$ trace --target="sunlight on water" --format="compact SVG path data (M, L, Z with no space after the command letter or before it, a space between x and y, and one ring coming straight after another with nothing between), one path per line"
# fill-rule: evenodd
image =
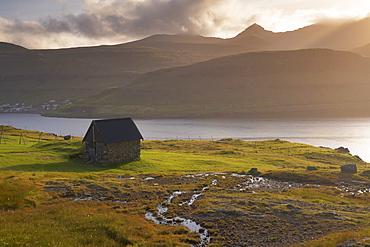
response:
M353 155L358 155L367 162L370 162L370 152L368 151L370 147L370 118L348 118L344 119L291 119L287 120L279 119L265 119L261 120L249 119L166 119L144 120L134 120L146 140L186 139L209 140L215 140L223 138L230 138L248 140L262 140L279 139L318 146L323 146L332 148L336 148L341 146L349 148ZM49 118L34 114L9 114L5 113L0 115L0 125L9 125L19 128L54 133L60 135L66 135L70 134L83 137L92 119Z

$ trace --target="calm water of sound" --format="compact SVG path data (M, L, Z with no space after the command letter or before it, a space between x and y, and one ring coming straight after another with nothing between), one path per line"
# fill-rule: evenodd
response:
M246 140L262 140L279 139L318 146L322 146L334 148L342 146L350 149L352 155L358 155L365 161L370 162L370 118L342 118L340 119L227 119L166 119L144 120L134 119L143 136L147 140L186 139L211 139L215 140L223 138L230 138ZM24 114L0 113L0 125L9 125L18 128L65 135L84 136L92 119L60 118L55 118L43 117L37 114Z

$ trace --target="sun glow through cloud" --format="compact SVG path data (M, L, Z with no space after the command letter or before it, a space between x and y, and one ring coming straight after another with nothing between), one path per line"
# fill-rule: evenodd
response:
M242 23L244 28L249 24L258 23L266 29L276 32L282 32L295 30L299 28L320 22L328 22L352 20L358 20L369 16L370 10L370 1L365 0L355 1L320 1L314 0L309 2L305 1L274 1L260 0L260 1L253 3L249 1L242 2L238 1L233 2L239 2L239 6L237 6L238 12L231 15L237 19L236 23ZM224 30L226 31L219 36L224 37L229 37L236 34L229 33L229 30Z
M73 46L122 43L160 33L174 34L187 32L200 35L227 38L233 37L255 22L267 29L276 32L290 31L319 22L331 22L340 20L359 19L369 17L370 5L370 0L314 0L308 1L298 0L294 1L282 0L261 0L257 1L247 0L110 0L31 0L27 1L21 0L8 1L0 0L0 40L25 46L29 48L56 48Z

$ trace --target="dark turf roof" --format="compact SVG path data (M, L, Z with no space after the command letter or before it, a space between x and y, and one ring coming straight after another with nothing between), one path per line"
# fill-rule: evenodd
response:
M101 139L102 142L106 144L127 141L140 140L144 140L140 132L135 124L131 118L116 118L118 119L113 119L93 120L83 140L84 141L92 139L92 133L95 129L95 139Z

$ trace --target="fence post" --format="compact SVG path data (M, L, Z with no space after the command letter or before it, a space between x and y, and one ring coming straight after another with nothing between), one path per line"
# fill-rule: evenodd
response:
M5 145L5 139L3 135L4 128L5 127L1 126L0 139L0 145L3 140L4 143Z
M23 132L21 132L20 137L19 144L22 144L22 140L24 144L26 144L23 134Z
M43 132L40 132L39 137L39 142L43 141L42 140L42 138Z

